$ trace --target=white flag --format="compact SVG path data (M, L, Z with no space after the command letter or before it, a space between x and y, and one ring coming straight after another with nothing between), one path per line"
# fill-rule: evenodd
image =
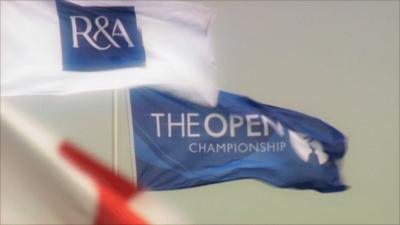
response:
M197 3L160 1L82 1L66 0L44 1L1 1L1 96L21 95L66 94L89 91L134 87L146 85L162 89L178 96L206 105L214 105L217 97L217 90L211 77L214 71L213 58L210 49L210 32L215 13Z
M136 186L124 178L114 174L111 170L92 158L69 140L59 137L6 103L2 101L1 114L1 197L1 224L137 224L171 224L184 223L181 217L161 200L153 198L151 193L139 191Z

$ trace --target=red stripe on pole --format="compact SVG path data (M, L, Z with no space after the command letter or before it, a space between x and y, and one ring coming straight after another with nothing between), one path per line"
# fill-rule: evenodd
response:
M107 188L100 186L98 186L99 191L100 195L100 203L98 209L98 214L94 224L99 225L142 225L149 224L144 220L140 216L133 212L129 205L127 200L122 198L111 191Z
M62 142L60 146L60 154L90 177L95 183L99 192L99 202L95 224L103 225L126 224L148 224L129 207L128 200L132 195L138 193L138 189L131 183L122 177L115 174L109 169L71 143L66 142Z
M104 186L106 186L115 191L123 197L128 198L132 197L132 195L138 192L138 188L133 184L124 178L120 176L115 174L112 170L105 166L83 151L76 146L71 143L65 141L61 143L60 148L61 154L73 163L80 169L93 178L96 182L100 183Z

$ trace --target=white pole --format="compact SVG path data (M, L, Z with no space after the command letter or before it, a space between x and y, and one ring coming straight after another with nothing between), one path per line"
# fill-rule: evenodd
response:
M135 184L137 184L137 180L136 161L136 157L134 145L133 125L132 112L132 108L129 89L123 89L125 96L125 105L126 105L128 109L127 111L129 130L129 144L130 148L129 149L131 153L131 161L130 166L131 164L132 178L132 182Z
M118 90L116 89L114 90L113 91L113 96L112 100L113 104L112 109L112 136L113 134L112 141L112 166L114 173L118 173L118 121Z

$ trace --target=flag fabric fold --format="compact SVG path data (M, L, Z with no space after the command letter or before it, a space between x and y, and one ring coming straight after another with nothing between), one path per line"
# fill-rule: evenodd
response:
M342 181L336 161L342 158L346 152L347 144L345 136L338 130L319 119L294 111L259 103L246 97L222 91L220 92L217 107L205 107L181 100L162 92L146 88L130 91L131 115L133 126L133 136L138 185L153 190L167 190L184 188L239 179L253 178L280 187L302 189L312 189L322 192L333 192L342 191L347 188Z
M1 1L1 96L30 95L56 95L90 91L143 86L149 86L167 91L172 94L205 105L212 105L216 103L217 91L212 78L214 71L214 60L211 48L211 29L215 14L209 9L195 3L181 2L167 2L157 1L151 2L131 1L83 1L65 0L43 1L15 1Z

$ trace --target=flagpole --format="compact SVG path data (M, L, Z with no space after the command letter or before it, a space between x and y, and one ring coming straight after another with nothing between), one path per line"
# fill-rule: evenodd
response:
M132 178L132 182L137 185L137 178L136 161L136 157L134 145L133 130L132 110L132 107L130 95L130 90L128 89L123 89L123 94L125 102L124 103L127 107L127 111L126 109L127 114L129 131L129 148L131 155L131 161L130 166L131 164Z
M116 89L113 90L112 105L112 152L112 168L114 172L114 173L118 173L118 121L118 90Z

